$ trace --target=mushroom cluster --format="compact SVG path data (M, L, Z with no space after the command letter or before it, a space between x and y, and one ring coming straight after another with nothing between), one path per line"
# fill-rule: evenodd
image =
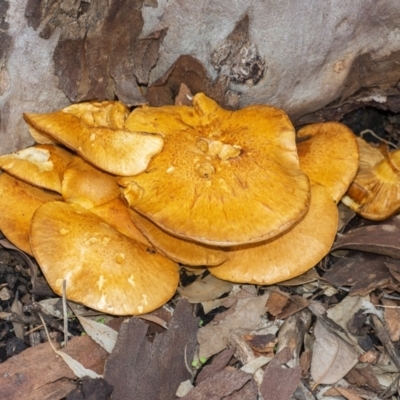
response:
M342 124L332 123L309 125L296 133L288 117L282 110L264 105L249 106L237 111L226 110L200 92L194 97L192 106L139 107L130 112L121 102L81 103L49 114L24 114L30 130L38 145L0 158L0 167L5 171L0 177L0 229L14 244L35 257L52 289L59 295L66 280L66 297L106 313L122 315L146 313L160 306L174 295L178 283L178 264L208 267L210 273L222 279L243 283L271 284L300 275L318 263L329 251L337 230L338 214L336 204L347 190L358 169L358 145L352 132Z

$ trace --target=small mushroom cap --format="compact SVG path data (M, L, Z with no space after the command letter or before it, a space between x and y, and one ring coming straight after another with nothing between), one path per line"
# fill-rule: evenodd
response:
M118 315L136 315L149 312L161 306L174 295L179 279L177 264L151 250L147 252L147 247L127 237L103 221L100 217L76 204L69 204L61 202L51 202L43 205L36 212L33 218L31 228L31 245L33 253L52 289L58 294L62 294L63 280L66 280L66 298L103 312Z
M335 202L338 202L344 194L352 181L358 169L359 157L358 147L356 137L350 129L341 123L335 122L327 122L308 125L299 130L297 136L299 140L297 146L301 169L308 175L311 182L319 184L327 188Z
M149 247L151 246L150 242L146 238L141 232L135 225L132 221L130 217L130 210L128 206L124 200L120 198L116 198L105 204L91 208L90 211L94 213L103 219L107 223L125 235Z
M6 173L0 174L0 229L10 242L28 254L32 255L29 239L29 232L32 217L37 208L46 202L60 200L61 196L53 192L49 192L39 188L30 185L13 177Z
M227 254L220 248L213 247L205 244L190 241L173 236L163 230L149 220L133 210L130 210L130 216L135 225L140 229L143 234L160 253L176 262L190 266L205 266L218 265L227 260Z
M325 188L318 185L311 185L311 204L305 217L288 231L283 233L276 238L260 243L234 247L226 250L228 255L228 260L219 266L208 268L211 274L221 279L233 282L259 284L259 285L272 284L293 278L304 273L313 267L329 252L337 232L338 216L337 206Z
M0 156L0 168L17 178L35 186L61 193L61 183L63 175L68 165L74 157L69 151L65 150L58 146L52 145L36 145L11 154Z
M80 157L75 157L73 161L69 164L68 169L65 171L62 183L62 195L65 201L69 203L77 203L87 209L107 203L120 196L121 192L119 187L114 177L97 169L84 161Z
M124 195L131 207L151 220L161 228L172 235L211 245L226 246L260 241L274 236L287 229L305 214L308 207L310 192L308 178L300 169L296 146L294 129L285 113L277 108L260 105L250 106L238 111L223 110L213 101L200 92L193 98L193 107L185 106L144 107L135 109L126 121L127 128L134 131L157 132L163 135L165 142L163 151L152 159L146 172L138 176L124 188Z
M120 103L116 106L110 106L107 101L105 106L101 103L83 103L70 106L62 110L46 114L25 114L24 119L37 130L45 135L51 136L64 145L74 150L84 158L96 166L105 171L113 174L125 176L138 174L145 170L151 158L160 152L163 146L163 140L160 135L137 132L131 132L122 128L125 120L125 112L112 107L119 107Z
M389 152L387 147L379 148L375 148L360 138L357 138L360 151L360 158L359 169L342 202L363 217L372 220L382 220L388 218L396 213L400 210L400 150Z

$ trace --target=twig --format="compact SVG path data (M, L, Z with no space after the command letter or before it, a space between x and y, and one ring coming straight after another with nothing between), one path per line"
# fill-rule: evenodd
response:
M386 389L379 394L379 397L382 398L388 398L395 394L397 391L396 387L398 382L400 378L400 375L398 375Z
M396 350L390 337L383 324L380 320L376 315L370 314L375 327L375 332L377 336L388 352L399 372L400 372L400 354Z
M366 129L360 132L360 136L362 139L365 134L369 134L374 137L378 140L387 144L391 146L396 149L397 149L397 146L393 143L379 136L373 131L369 129Z
M67 283L65 279L64 278L63 283L62 299L63 313L63 323L64 339L65 347L67 346L68 340L68 312L66 296L66 287Z

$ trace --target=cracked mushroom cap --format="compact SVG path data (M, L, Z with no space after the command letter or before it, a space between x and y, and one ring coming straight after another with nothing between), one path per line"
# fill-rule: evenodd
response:
M327 122L308 125L299 130L297 136L299 141L297 146L301 169L307 174L311 182L319 184L327 188L335 202L338 202L343 196L357 172L359 160L359 152L356 137L350 129L341 123L335 122Z
M29 233L32 216L36 210L43 204L50 201L60 200L61 196L57 193L51 192L35 187L13 177L5 172L0 175L0 229L10 242L28 254L32 255L29 238Z
M143 107L135 109L126 121L126 129L161 134L165 141L163 151L152 159L146 172L133 178L124 190L125 197L132 208L152 221L165 231L179 237L211 245L226 246L260 241L272 237L289 228L306 213L309 203L310 191L308 178L300 169L296 146L294 129L287 116L283 111L269 106L255 105L236 111L230 111L220 108L217 103L200 93L193 97L193 107L185 106Z
M400 150L390 152L386 146L379 148L373 147L362 139L357 137L360 153L360 158L359 169L342 202L358 214L365 218L373 220L383 220L399 212L400 208Z
M337 231L338 217L337 206L326 189L321 186L313 184L311 188L311 203L307 213L304 218L289 230L272 239L259 243L233 247L226 250L228 257L226 262L218 266L208 268L210 273L220 279L241 283L247 283L263 285L272 284L290 279L300 275L312 268L330 251Z
M125 176L134 175L144 171L152 157L160 152L163 146L163 140L161 135L138 132L132 132L123 128L126 115L126 108L119 102L106 102L104 103L86 103L76 104L55 112L44 114L23 114L28 124L45 136L49 136L80 154L85 159L102 170L113 174Z
M122 234L103 221L100 217L76 204L69 204L61 202L49 202L40 207L34 215L31 226L31 248L51 288L58 294L62 294L63 280L66 280L66 298L102 312L117 315L136 315L149 312L163 305L173 296L177 287L179 278L177 264Z
M77 203L87 209L107 203L121 195L120 189L114 177L106 173L101 171L87 163L79 157L74 157L64 174L62 182L62 188L61 192L64 199L67 203Z
M130 216L133 222L159 253L167 257L176 262L190 266L205 266L218 265L227 260L227 254L220 248L213 247L205 244L190 241L171 235L160 228L149 220L133 210L130 210Z
M11 154L0 156L0 168L17 178L35 186L61 193L61 183L63 175L69 164L75 156L58 146L52 145L36 145Z

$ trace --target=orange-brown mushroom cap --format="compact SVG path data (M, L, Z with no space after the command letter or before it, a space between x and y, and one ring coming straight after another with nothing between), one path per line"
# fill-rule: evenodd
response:
M69 203L77 203L87 209L107 203L114 199L119 197L121 193L120 189L114 177L106 173L99 170L86 162L79 157L75 157L66 170L63 177L61 193L65 201Z
M60 200L61 196L59 194L41 189L28 184L13 177L6 173L0 174L0 229L10 242L28 254L32 255L30 244L29 235L30 226L32 217L37 208L46 202Z
M66 298L106 313L118 315L136 315L149 312L161 306L174 295L179 279L177 264L153 251L147 251L147 247L127 237L103 221L100 217L78 205L59 202L49 202L40 207L34 215L31 227L31 248L51 288L58 294L62 294L63 280L66 280Z
M25 114L24 118L30 125L43 134L54 138L61 143L74 150L84 158L104 171L114 174L125 176L134 175L144 171L152 157L160 152L163 146L163 140L160 135L137 132L131 132L122 128L125 118L125 111L118 109L113 111L113 107L118 107L110 102L104 103L84 103L72 105L62 110L46 114Z
M272 284L293 278L304 273L316 265L330 250L336 234L338 221L338 211L335 203L325 188L318 185L311 185L311 203L307 213L304 218L288 231L283 233L277 237L264 242L234 247L227 249L228 261L218 266L208 268L211 274L221 279L241 283L249 283L262 285L267 284Z
M160 253L176 262L190 266L205 266L218 265L227 260L227 254L220 248L213 247L208 245L179 238L164 231L152 222L133 210L130 210L130 216L135 225L138 227L143 234Z
M355 176L358 168L359 154L356 137L350 129L341 123L335 122L327 122L323 123L311 124L300 129L297 135L299 142L297 145L301 169L307 174L311 182L319 184L327 188L333 199L338 202L344 194Z
M365 218L373 220L382 220L388 218L396 213L400 211L400 150L389 152L387 147L375 148L360 138L357 138L360 151L360 158L359 169L355 177L346 194L342 199L343 203Z
M131 211L128 206L124 200L118 197L114 199L107 203L91 208L90 211L94 213L103 219L107 223L125 235L149 247L151 246L150 242L146 238L131 220L130 215Z
M132 208L148 218L167 232L179 237L212 245L225 246L260 241L274 236L287 229L306 213L310 195L309 180L300 168L296 149L294 128L283 111L269 106L255 105L236 111L230 111L220 108L217 103L200 93L193 98L193 107L185 106L144 107L135 109L126 121L127 130L162 133L165 142L163 151L152 159L146 172L135 177L124 190L125 197Z
M0 168L17 178L35 186L61 193L61 182L65 171L74 157L70 152L58 146L52 145L36 145L19 151L15 153L0 156Z

